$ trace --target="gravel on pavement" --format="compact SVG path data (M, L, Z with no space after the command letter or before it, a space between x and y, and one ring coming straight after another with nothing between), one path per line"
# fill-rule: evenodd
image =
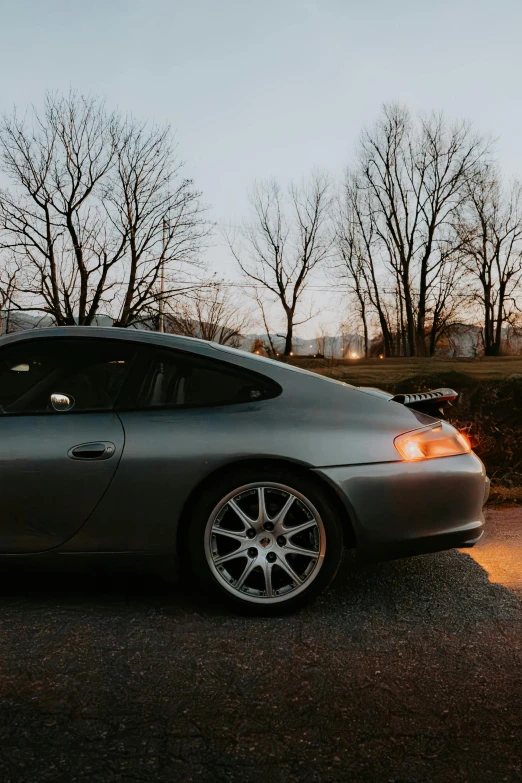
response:
M242 783L316 781L424 783L521 781L522 773L522 509L489 509L488 533L474 550L454 551L385 563L363 564L347 553L334 587L311 606L298 614L275 619L242 617L153 577L117 571L62 576L53 572L2 567L0 583L0 782L7 783L50 781L57 783L124 781Z

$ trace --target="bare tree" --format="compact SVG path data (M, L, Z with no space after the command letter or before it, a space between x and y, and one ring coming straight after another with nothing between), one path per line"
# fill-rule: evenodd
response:
M128 119L122 127L115 155L115 165L104 195L104 205L110 222L116 234L124 244L125 251L118 269L121 284L118 290L120 307L115 324L124 327L148 320L164 311L166 303L174 297L198 289L198 280L188 284L178 281L192 277L193 268L202 267L199 258L210 227L204 216L205 210L200 201L201 193L194 189L192 181L181 176L183 162L177 159L172 146L170 128L160 128Z
M209 285L189 295L175 301L175 308L173 312L166 315L168 330L173 333L196 337L234 347L240 347L244 332L248 329L251 321L249 313L242 312L240 302L231 293L223 282L217 282Z
M465 263L472 280L477 287L476 298L481 307L483 320L484 348L486 355L497 355L501 354L502 330L505 325L514 322L518 314L517 297L522 276L522 185L518 182L513 183L508 192L504 193L498 174L494 167L484 166L468 179L468 199L463 221L458 227L465 251Z
M368 325L369 311L372 306L380 313L384 324L384 329L388 336L389 329L381 305L379 290L375 283L374 288L374 297L371 296L372 284L372 276L375 281L375 274L371 274L373 261L370 248L366 247L364 231L366 226L360 223L361 215L357 213L352 197L357 198L357 192L350 192L353 185L353 180L349 180L346 185L345 199L338 201L336 212L336 243L339 257L334 265L334 270L337 277L348 286L356 315L362 326L365 356L367 356L368 344ZM343 358L345 352L343 347Z
M8 260L4 257L0 262L0 335L8 331L9 315L11 309L15 304L15 297L17 289L17 282L20 272L19 267L15 260Z
M0 249L14 253L23 272L18 281L19 308L48 313L57 325L93 324L102 307L115 316L117 325L128 326L141 320L180 287L173 280L197 262L197 255L209 228L203 218L198 192L193 190L191 181L180 177L181 164L175 157L168 128L159 129L108 113L101 101L72 92L65 98L47 94L42 114L35 110L22 120L16 113L0 122L0 163L11 184L0 193Z
M445 334L461 315L469 297L465 293L465 267L463 250L461 245L449 244L447 254L440 248L441 255L438 274L431 284L430 288L429 311L430 319L429 342L429 355L433 356L440 337Z
M468 123L460 123L450 127L440 115L432 115L415 125L406 109L396 106L385 106L381 119L373 129L363 133L360 150L357 184L366 193L364 223L371 222L373 245L382 265L386 266L398 284L407 337L407 351L413 355L425 355L428 350L426 339L433 302L443 271L448 271L448 244L454 240L454 219L466 196L465 187L470 174L487 154L488 143L472 132ZM450 273L446 279L446 286L455 280Z
M253 222L245 225L241 233L242 245L238 248L234 242L229 240L231 250L246 278L251 281L255 289L262 288L281 304L285 314L286 330L284 354L289 356L292 350L294 328L310 319L312 314L296 322L296 314L312 272L330 257L333 245L333 235L330 224L331 189L328 176L315 172L309 182L304 182L299 186L291 185L286 198L276 181L260 182L255 185L251 198L255 217Z
M373 310L377 315L383 338L385 354L391 356L394 351L393 327L391 321L385 288L388 279L382 275L386 268L382 263L380 242L370 196L362 180L356 172L348 171L346 177L343 196L336 204L336 239L337 255L334 267L334 272L341 282L347 285L361 321L366 347L368 343L368 329L369 311Z
M40 310L49 313L58 325L78 324L90 325L111 287L110 271L121 257L124 247L107 236L96 188L112 167L117 137L115 117L108 114L100 101L72 93L66 97L47 95L42 116L35 109L29 119L21 119L15 114L4 118L0 126L0 151L2 167L13 185L0 193L0 222L1 246L13 251L25 272L19 289L25 296L25 309Z
M267 340L265 347L265 351L271 358L275 358L279 356L279 352L276 347L268 322L266 305L258 290L254 288L253 293L253 298L261 314L262 322L265 329Z

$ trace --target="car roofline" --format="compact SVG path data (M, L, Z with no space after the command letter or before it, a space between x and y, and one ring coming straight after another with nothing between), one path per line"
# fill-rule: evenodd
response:
M80 326L53 326L19 331L0 337L0 349L5 346L19 342L51 338L76 338L113 339L151 345L189 352L210 358L218 359L229 364L238 365L280 382L281 374L300 374L316 381L319 380L355 389L352 385L282 362L199 338L139 329L116 327Z
M210 345L208 341L198 338L138 329L118 327L76 326L52 326L14 332L0 337L0 347L12 343L25 340L64 337L90 337L96 339L122 339L135 342L151 343L161 345L168 344L172 346L178 345L197 352L199 348Z

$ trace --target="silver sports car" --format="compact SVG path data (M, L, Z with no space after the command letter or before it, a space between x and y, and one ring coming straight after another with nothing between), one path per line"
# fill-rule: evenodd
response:
M326 588L336 574L344 546L354 547L363 554L383 558L473 545L483 533L483 508L489 485L483 465L464 437L438 413L455 394L449 390L394 397L379 390L358 388L258 356L199 340L144 331L62 326L0 337L0 555L17 559L137 556L191 583L194 579L241 607L271 613L300 606Z

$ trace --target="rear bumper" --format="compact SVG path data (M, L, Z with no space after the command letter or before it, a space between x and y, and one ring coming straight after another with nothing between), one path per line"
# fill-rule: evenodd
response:
M364 556L382 559L438 551L455 547L471 547L482 537L484 526L483 508L489 493L489 483L483 463L474 453L469 454L410 463L395 462L366 465L320 468L315 471L334 487L346 507L352 523L357 549Z

